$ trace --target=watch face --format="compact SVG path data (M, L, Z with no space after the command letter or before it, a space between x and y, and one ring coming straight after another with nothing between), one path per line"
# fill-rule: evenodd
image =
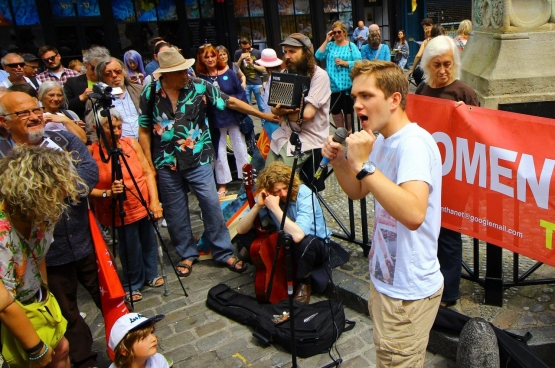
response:
M376 168L374 164L373 163L369 161L370 162L365 162L363 165L363 170L367 171L367 176L368 174L372 174L374 173Z

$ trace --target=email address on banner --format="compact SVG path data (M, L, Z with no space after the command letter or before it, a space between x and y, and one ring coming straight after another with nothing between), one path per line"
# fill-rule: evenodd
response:
M519 238L523 238L522 232L507 228L506 225L501 225L490 221L484 218L477 217L465 212L456 211L451 209L447 207L442 207L442 212L443 212L469 220L470 222L474 222L478 223L483 226L488 226L508 233L515 236L518 236Z

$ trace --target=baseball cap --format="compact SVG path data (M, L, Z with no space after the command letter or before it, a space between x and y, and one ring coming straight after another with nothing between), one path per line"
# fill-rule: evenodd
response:
M25 62L29 62L41 60L38 57L32 54L28 53L25 53L20 55L24 60Z
M108 346L113 350L115 350L117 346L125 336L126 334L139 328L143 326L148 323L156 323L163 319L166 315L161 314L148 318L140 314L136 313L129 313L119 318L114 324L111 330Z
M295 47L305 47L311 51L313 52L313 49L312 44L309 38L303 34L299 33L292 33L279 45L287 45Z
M278 58L276 53L274 49L269 48L265 48L261 53L261 58L255 61L256 64L266 67L277 67L281 65L282 65L282 60Z

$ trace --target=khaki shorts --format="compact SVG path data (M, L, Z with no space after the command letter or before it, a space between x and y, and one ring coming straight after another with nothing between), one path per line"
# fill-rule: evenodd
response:
M430 331L438 311L443 290L443 286L436 292L429 297L418 300L406 301L389 297L377 291L370 280L370 296L368 304L371 317L373 321L373 335L376 353L376 361L377 367L408 367L412 368L423 367L425 359L425 355Z

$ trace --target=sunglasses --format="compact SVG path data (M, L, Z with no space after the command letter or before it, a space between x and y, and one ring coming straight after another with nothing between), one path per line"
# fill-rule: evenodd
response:
M39 107L31 110L24 110L6 114L3 116L13 115L17 115L20 120L26 120L30 118L30 114L32 113L39 117L43 116L43 109Z
M344 32L341 30L337 31L332 31L333 33L337 35L337 34L341 34Z
M33 69L37 69L40 67L28 64L25 64L25 66L26 66Z
M12 68L16 68L20 67L23 68L26 64L23 62L19 62L21 63L14 63L6 64L6 66Z
M116 69L114 70L108 70L104 72L104 75L108 77L113 76L111 75L116 74L118 76L122 74L123 72L123 70L121 69Z
M212 46L211 44L207 43L208 44L203 44L203 45L198 48L201 49Z
M52 56L47 58L42 59L43 62L46 63L53 62L54 60L58 55L59 54L56 54Z

